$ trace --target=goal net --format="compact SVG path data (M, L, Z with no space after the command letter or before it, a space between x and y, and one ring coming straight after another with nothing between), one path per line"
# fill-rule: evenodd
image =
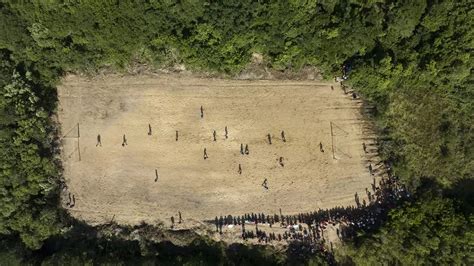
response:
M62 133L61 141L62 149L62 153L65 158L66 161L72 160L75 161L81 161L80 148L80 127L79 123L78 123L73 126L67 129L63 135Z
M334 159L351 158L353 157L350 154L349 148L348 148L350 144L349 132L343 128L343 126L330 121L331 131L332 151Z

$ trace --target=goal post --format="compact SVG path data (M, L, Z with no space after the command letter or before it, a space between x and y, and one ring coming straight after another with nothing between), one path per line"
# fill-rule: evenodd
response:
M349 135L349 133L338 125L332 121L330 121L331 144L332 150L332 155L334 160L336 160L341 159L336 155L341 154L347 158L352 158L352 156L347 152L343 152L342 148L338 147L338 144L340 144L338 140L338 136L342 136L342 139L346 139Z
M330 125L331 141L332 153L333 159L336 159L335 155L334 144L334 137L333 130L332 121L330 121Z
M80 134L79 123L77 123L72 126L72 127L67 130L65 134L62 135L61 139L70 138L79 138L80 136Z
M65 134L62 135L61 140L61 144L63 147L63 152L66 153L66 158L68 159L72 158L76 153L77 155L78 161L81 161L80 144L80 125L81 124L77 123L76 124L67 130Z

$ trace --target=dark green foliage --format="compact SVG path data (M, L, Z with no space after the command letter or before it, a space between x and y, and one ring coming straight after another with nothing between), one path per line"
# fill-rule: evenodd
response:
M380 39L381 46L371 58L359 58L355 60L357 66L351 76L351 83L373 103L381 111L380 122L389 131L390 145L390 154L384 154L397 165L395 173L403 178L413 189L417 186L421 177L429 177L448 187L459 180L473 177L474 171L474 89L472 71L474 64L472 57L472 44L474 40L474 22L464 12L474 13L468 2L456 1L456 3L446 2L424 8L426 14L419 20L412 35L405 28L401 29L406 33L396 41L388 35ZM397 15L404 10L397 10Z
M13 239L9 239L0 241L0 257L3 263L9 265L31 264L38 265L79 265L88 264L101 265L105 264L122 265L200 265L280 265L284 263L284 257L272 249L264 246L247 246L239 244L234 244L228 247L223 244L204 238L196 239L186 246L177 246L170 242L154 243L145 239L138 240L125 240L114 237L100 238L93 236L95 229L84 225L76 225L81 230L65 233L63 237L56 238L46 242L40 250L30 251L15 243Z
M472 263L474 248L471 243L474 243L473 224L474 215L472 214L466 217L460 212L456 201L438 196L431 193L426 193L415 202L410 202L392 210L389 215L389 219L385 226L378 232L371 236L361 237L352 249L346 249L355 264L384 265L418 265L422 264L439 265L455 264L459 265Z
M49 118L52 110L44 108L45 96L33 83L29 72L22 74L7 66L1 70L10 73L11 77L4 80L0 92L0 111L2 115L0 122L0 155L1 159L0 184L0 205L1 209L0 224L0 234L18 234L25 244L32 248L39 248L43 240L58 232L56 202L57 192L58 172L51 153L52 147L52 130Z

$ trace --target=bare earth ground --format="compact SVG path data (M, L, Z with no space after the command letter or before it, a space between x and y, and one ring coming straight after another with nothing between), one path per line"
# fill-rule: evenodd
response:
M178 210L189 224L222 215L240 215L253 212L276 213L293 214L338 206L354 205L354 193L358 193L362 200L373 179L368 170L362 143L372 136L360 113L361 103L344 94L337 83L308 81L259 81L204 79L175 75L147 75L131 76L109 75L92 78L68 75L58 89L60 103L58 114L62 132L64 174L68 190L75 198L75 206L69 209L73 216L92 224L106 223L114 219L117 223L130 224L163 222L168 224L171 216L177 217ZM240 155L240 143L249 145L250 155ZM102 146L96 148L97 134L101 134ZM121 144L124 133L129 143L124 148ZM203 149L207 148L209 159L203 160ZM279 156L284 157L284 168L278 164ZM283 142L280 133L284 129L287 141ZM266 177L268 181L268 190L261 185ZM273 137L271 146L267 140L268 132ZM224 126L228 127L228 140L224 136ZM200 106L204 107L204 117L200 118ZM148 135L148 124L152 125L152 136ZM175 140L175 130L179 130L179 141ZM213 141L213 130L217 131L217 141ZM242 175L238 174L238 164L242 164ZM319 150L319 142L323 143L324 153ZM155 183L155 168L160 175Z

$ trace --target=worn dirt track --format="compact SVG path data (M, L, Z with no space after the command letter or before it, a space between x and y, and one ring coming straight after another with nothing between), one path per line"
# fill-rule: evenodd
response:
M112 219L122 224L137 224L143 221L152 223L161 221L166 223L180 211L187 221L198 221L228 214L239 215L252 212L279 213L291 214L338 206L354 205L354 194L364 195L373 178L368 172L362 141L368 142L372 136L360 113L360 102L343 93L338 84L329 82L299 81L258 81L205 79L176 75L145 75L131 76L109 75L92 78L68 75L58 89L60 103L58 113L62 134L64 174L69 193L75 196L75 206L69 209L74 216L92 224L106 223ZM249 145L249 155L240 155L240 143ZM101 135L102 146L97 147L97 134ZM124 133L129 145L121 146ZM261 185L264 179L268 179L268 190ZM272 134L272 145L268 143L267 134ZM204 147L210 158L203 160ZM200 106L204 107L204 118L200 117ZM229 138L225 138L224 129L227 125ZM286 142L282 141L281 130L285 132ZM217 139L213 142L213 130L216 130ZM155 183L155 168L160 176ZM283 157L284 168L279 163L279 157ZM242 165L242 174L238 173L238 164ZM175 140L176 129L179 133L179 140ZM148 136L149 124L152 128L152 134ZM320 151L319 143L323 145L324 152ZM78 124L80 137L76 138Z

